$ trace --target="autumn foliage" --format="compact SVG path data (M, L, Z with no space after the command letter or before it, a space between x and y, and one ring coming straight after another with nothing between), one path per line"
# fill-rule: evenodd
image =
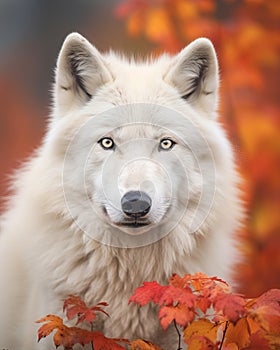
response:
M174 344L173 350L181 349L181 335L189 350L249 350L258 349L267 350L280 348L280 290L276 289L270 290L257 298L247 299L240 294L232 293L228 283L216 277L209 277L201 273L197 273L193 275L186 274L183 278L175 274L169 279L168 285L160 285L156 281L144 282L142 286L136 289L128 302L138 304L142 307L151 302L158 306L158 316L161 327L165 330L170 326L174 326L178 333L178 343ZM60 317L53 315L48 315L37 321L39 323L45 322L38 330L38 341L54 332L53 340L56 347L61 346L65 349L70 350L76 344L91 344L93 350L125 350L124 343L133 350L161 350L158 346L146 340L138 339L131 341L126 339L108 338L98 331L94 331L92 322L98 317L97 313L101 312L109 316L103 309L107 304L103 301L92 307L88 307L78 296L69 296L64 302L63 308L68 319L77 318L77 325L81 323L86 322L90 324L91 330L66 326Z
M93 348L96 350L121 350L125 349L118 343L129 343L127 340L123 339L106 338L101 332L94 331L90 331L76 327L69 327L65 325L60 317L53 315L47 315L36 322L40 323L44 322L45 324L38 329L38 341L47 336L54 331L55 331L53 338L54 344L56 347L61 346L68 350L72 349L75 344L85 345L91 343ZM92 323L96 317L96 312L101 312L108 316L101 306L107 306L107 303L101 302L92 307L87 307L85 303L77 296L70 295L64 302L63 309L66 313L68 320L70 320L77 316L77 325L85 321L90 323L92 329Z
M240 234L242 241L241 248L248 261L238 267L238 279L242 284L242 291L246 294L257 295L269 288L280 287L280 219L279 215L280 199L280 108L279 87L280 66L279 62L280 44L280 0L275 0L123 0L115 8L115 16L125 22L127 34L135 40L140 37L153 45L156 54L164 51L175 53L196 38L206 36L212 40L218 54L221 76L220 114L235 146L241 172L244 178L244 199L248 209L248 219L245 223L246 228Z

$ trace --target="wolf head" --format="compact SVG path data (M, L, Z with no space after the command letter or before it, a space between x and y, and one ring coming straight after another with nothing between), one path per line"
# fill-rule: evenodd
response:
M233 167L230 147L216 120L216 113L218 90L218 64L213 46L209 40L202 38L193 42L174 57L166 55L147 62L136 62L132 59L127 60L112 53L103 55L81 35L73 33L66 38L58 58L54 96L53 116L48 137L63 161L63 188L67 209L78 226L87 234L103 241L106 235L115 236L121 241L120 235L136 237L145 233L145 244L158 239L179 227L186 234L204 234L220 215L220 206L225 205L219 188L227 188L229 201L234 187L232 176L226 176ZM93 235L98 231L98 237Z

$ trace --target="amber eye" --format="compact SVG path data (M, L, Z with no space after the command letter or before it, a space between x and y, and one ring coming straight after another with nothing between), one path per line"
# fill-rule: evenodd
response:
M160 143L160 149L163 150L169 150L173 148L173 147L176 143L172 140L168 138L165 138L161 140Z
M97 142L101 145L101 147L106 150L111 150L115 148L115 144L112 138L108 137L105 137L101 139Z

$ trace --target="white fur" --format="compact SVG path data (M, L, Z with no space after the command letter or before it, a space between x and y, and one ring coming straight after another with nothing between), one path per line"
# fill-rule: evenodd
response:
M151 339L168 350L174 340L171 329L165 335L158 325L156 310L150 305L140 308L127 304L129 297L142 282L156 280L160 283L166 283L169 276L175 272L179 274L202 272L228 279L236 257L233 234L241 220L241 206L239 201L238 184L231 147L216 118L218 79L217 61L212 44L206 39L198 39L174 57L163 56L149 62L129 61L112 53L103 56L80 35L75 33L68 36L59 55L54 93L54 106L48 132L41 147L18 174L15 183L15 193L2 220L0 242L0 280L1 286L0 309L0 347L12 350L53 349L51 336L37 344L36 333L39 326L33 322L48 313L60 314L63 298L70 294L80 295L87 303L108 302L110 316L95 326L104 331L107 336ZM123 216L120 205L120 195L139 186L153 198L153 206L149 215L153 227L160 225L162 231L179 210L184 214L169 233L152 244L129 248L106 245L90 238L91 235L110 238ZM195 213L191 203L198 203L202 180L215 188L209 213L198 213L198 217L205 215L194 233L190 233L190 222ZM178 144L169 152L151 151L150 145L156 144L169 129L178 137ZM120 146L120 151L112 152L107 171L101 172L110 154L97 145L97 140L108 133ZM198 173L197 164L202 166L214 165L215 183L210 183ZM179 118L165 119L159 115L160 109L173 111ZM76 140L74 135L93 119L94 128L89 127ZM123 233L132 237L142 231L124 228ZM201 139L188 129L187 120L200 132ZM84 190L85 186L95 210L89 210ZM212 155L211 160L201 145L205 141ZM79 167L82 156L88 161L85 170ZM89 158L85 150L88 144L94 146ZM198 159L194 159L186 144L191 147ZM186 187L188 192L189 202L182 195ZM69 160L65 171L65 156L68 151ZM102 213L102 206L106 207L108 215ZM117 176L118 191L113 186ZM127 114L120 116L118 108ZM140 120L148 125L136 124ZM180 97L190 94L186 100ZM188 178L182 178L183 170ZM140 160L134 163L133 156ZM176 155L178 167L174 161Z

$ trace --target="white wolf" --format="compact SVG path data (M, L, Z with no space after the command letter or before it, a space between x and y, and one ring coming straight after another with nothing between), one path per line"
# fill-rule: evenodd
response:
M129 297L142 282L155 280L164 284L174 271L179 274L202 272L228 279L236 256L233 234L240 223L242 212L239 200L238 181L231 147L217 119L218 67L214 48L209 40L202 38L194 41L174 57L166 55L144 63L125 59L113 53L102 55L81 35L73 33L66 38L60 53L57 64L53 111L46 136L41 147L17 175L14 188L15 192L2 219L0 245L0 348L19 350L53 349L52 340L45 338L37 345L37 325L34 321L49 313L60 314L61 300L70 294L80 295L89 304L105 301L109 303L108 311L111 317L103 319L95 326L110 337L143 338L156 342L165 349L175 348L172 330L162 331L157 320L157 311L151 304L141 309L128 303Z

